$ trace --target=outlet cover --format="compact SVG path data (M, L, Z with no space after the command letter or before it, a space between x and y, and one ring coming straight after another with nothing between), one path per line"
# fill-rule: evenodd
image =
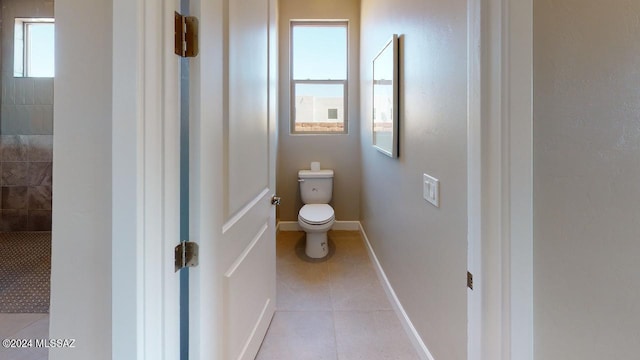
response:
M440 197L439 194L439 180L433 177L423 173L423 196L425 200L433 204L434 206L439 207L439 201Z

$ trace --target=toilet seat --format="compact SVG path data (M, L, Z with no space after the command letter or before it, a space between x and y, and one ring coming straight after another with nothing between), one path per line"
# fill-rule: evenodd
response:
M330 205L326 204L305 204L301 209L299 213L299 219L304 222L310 225L323 225L329 223L335 219L334 209Z

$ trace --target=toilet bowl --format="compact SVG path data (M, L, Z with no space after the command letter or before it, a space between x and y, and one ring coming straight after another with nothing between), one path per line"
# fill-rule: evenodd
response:
M335 221L335 216L333 208L327 204L307 204L302 207L298 216L298 223L301 229L306 232L306 240L305 251L306 255L312 258L323 258L328 254L329 248L327 233L331 228Z
M329 251L329 246L327 238L327 233L331 228L335 221L334 209L329 204L332 197L333 170L300 170L298 173L298 179L300 186L300 192L302 200L305 205L300 209L298 217L298 224L300 228L306 232L306 241L305 252L308 257L317 259L325 257Z

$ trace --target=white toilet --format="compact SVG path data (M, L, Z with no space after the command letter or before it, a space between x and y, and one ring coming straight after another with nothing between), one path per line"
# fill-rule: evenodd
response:
M300 186L300 192L302 200L305 205L300 209L298 219L298 224L306 233L306 241L305 254L311 258L323 258L328 254L329 248L327 237L327 233L331 228L335 220L335 216L333 208L328 204L332 197L333 178L334 174L333 170L300 170L298 173L298 179Z

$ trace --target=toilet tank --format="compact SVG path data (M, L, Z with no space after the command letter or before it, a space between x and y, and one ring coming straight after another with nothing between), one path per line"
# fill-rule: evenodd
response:
M331 200L332 196L333 178L334 174L333 170L321 170L317 171L305 170L300 170L298 173L298 178L300 186L300 192L302 200L304 204L328 204Z

